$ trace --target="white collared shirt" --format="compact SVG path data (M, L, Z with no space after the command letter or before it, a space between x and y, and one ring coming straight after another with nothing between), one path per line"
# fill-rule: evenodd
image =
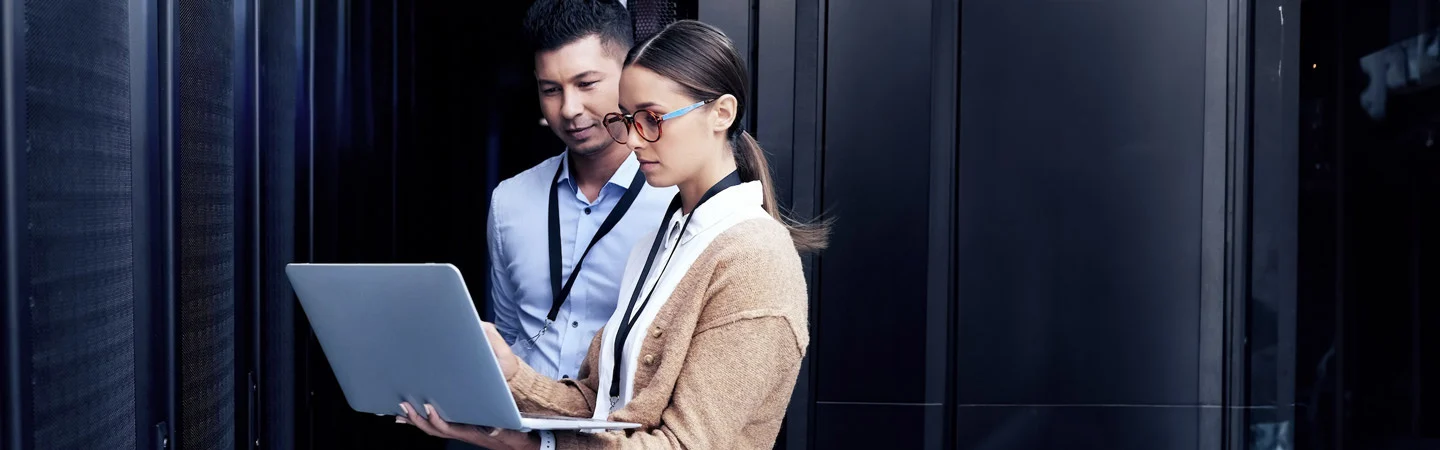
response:
M555 322L542 335L553 300L549 251L549 197L552 187L558 184L562 282L569 277L577 261L607 216L612 212L640 167L632 152L591 202L579 191L569 175L567 152L552 158L499 184L493 193L488 228L491 270L490 297L496 328L519 357L541 374L553 379L575 378L594 335L615 310L619 281L629 251L642 236L655 229L677 188L644 187L623 219L591 250ZM557 168L563 168L559 181L554 178ZM532 346L528 339L539 334Z
M619 292L620 298L613 316L606 323L598 366L599 387L594 418L604 420L611 412L621 409L633 396L632 385L644 341L650 334L648 330L659 312L692 265L714 239L733 226L751 219L772 217L763 209L763 187L759 181L751 181L721 191L687 216L677 211L671 218L665 232L669 234L663 242L634 307L639 308L648 293L651 301L639 314L622 351L622 380L619 398L612 404L609 393L612 380L616 334L648 256L656 234L652 232L638 241L630 254ZM664 271L660 273L672 248L674 253ZM683 226L686 219L690 220L688 226Z

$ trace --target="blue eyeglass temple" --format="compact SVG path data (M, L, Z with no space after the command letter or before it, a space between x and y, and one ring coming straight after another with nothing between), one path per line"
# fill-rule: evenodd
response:
M714 99L701 101L661 116L661 120L669 120L683 115L710 102L714 101Z

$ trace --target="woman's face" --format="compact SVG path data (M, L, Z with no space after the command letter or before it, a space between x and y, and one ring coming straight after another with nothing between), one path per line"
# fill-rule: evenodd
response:
M712 103L660 123L660 136L656 142L648 142L631 126L625 145L635 152L650 185L658 187L674 186L694 177L699 171L722 156L717 146L723 145L724 130L729 124L718 121ZM644 67L630 66L623 70L620 82L619 106L624 114L634 114L646 110L662 115L684 108L705 99L693 99L682 93L682 87Z

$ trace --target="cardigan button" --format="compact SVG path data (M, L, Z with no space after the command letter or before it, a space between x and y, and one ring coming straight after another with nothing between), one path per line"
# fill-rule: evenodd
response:
M655 361L655 359L654 355L646 355L644 358L644 364L649 365L653 365Z
M661 330L657 329L652 332L652 337L656 338L660 338L661 337L663 333Z

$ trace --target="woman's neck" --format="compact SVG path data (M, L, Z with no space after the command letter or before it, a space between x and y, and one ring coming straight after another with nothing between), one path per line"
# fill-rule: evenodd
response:
M681 197L683 214L691 214L700 200L710 188L717 184L731 173L735 171L737 167L733 158L728 156L700 170L691 178L678 184L678 189Z

